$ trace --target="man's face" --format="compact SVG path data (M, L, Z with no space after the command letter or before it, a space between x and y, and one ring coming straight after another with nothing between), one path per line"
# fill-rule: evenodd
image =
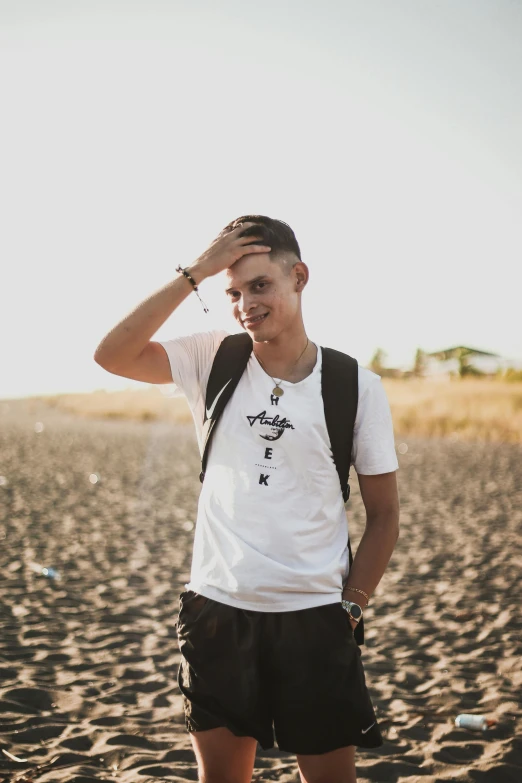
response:
M234 317L249 334L256 343L273 339L293 324L300 311L299 294L297 290L298 269L302 264L290 269L288 275L281 262L271 261L269 255L264 253L244 256L226 271L226 292L233 309Z

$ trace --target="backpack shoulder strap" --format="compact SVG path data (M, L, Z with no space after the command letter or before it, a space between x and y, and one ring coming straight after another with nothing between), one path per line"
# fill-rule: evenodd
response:
M329 435L333 459L338 473L344 502L348 500L350 493L350 488L348 483L353 443L354 428L358 404L358 362L353 357L330 348L322 348L322 372L321 377L323 402L327 429ZM364 644L364 616L354 629L354 638L359 646ZM349 566L351 570L353 560L350 538L348 536Z
M228 335L223 339L214 358L207 386L205 404L205 412L203 428L203 443L202 468L199 481L203 482L211 439L215 426L234 391L245 369L252 351L253 344L250 336L246 333Z
M358 365L357 360L348 355L330 348L322 348L322 394L327 428L332 450L333 457L339 477L344 501L348 500L350 492L348 481L351 459L354 426L356 417L358 402Z

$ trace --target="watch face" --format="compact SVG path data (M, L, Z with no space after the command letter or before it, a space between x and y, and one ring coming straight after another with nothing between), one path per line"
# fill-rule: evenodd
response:
M351 610L351 614L354 619L357 620L362 616L362 611L359 605L355 604L352 604Z

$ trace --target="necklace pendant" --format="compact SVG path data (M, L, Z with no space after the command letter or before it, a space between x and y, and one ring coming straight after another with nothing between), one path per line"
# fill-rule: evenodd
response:
M272 394L276 396L276 397L280 397L284 394L284 390L278 386L275 386L272 392Z

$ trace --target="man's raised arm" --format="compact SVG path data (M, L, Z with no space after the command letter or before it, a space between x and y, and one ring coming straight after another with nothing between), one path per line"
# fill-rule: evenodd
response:
M193 290L191 282L183 275L181 275L148 297L110 331L99 344L94 354L94 360L107 371L120 376L154 384L172 383L172 378L168 358L162 346L150 339ZM203 280L228 268L245 254L270 252L270 247L252 243L262 238L253 236L242 237L243 231L254 223L244 223L231 230L221 232L207 250L187 270L198 286Z

